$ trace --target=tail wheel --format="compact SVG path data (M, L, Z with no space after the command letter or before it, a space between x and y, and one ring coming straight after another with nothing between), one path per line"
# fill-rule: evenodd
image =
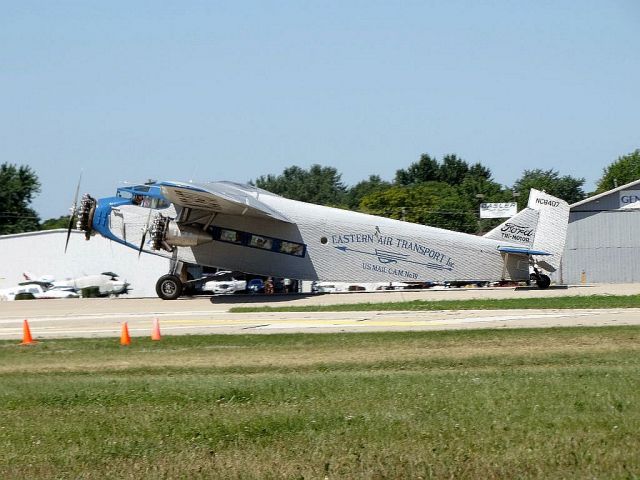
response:
M539 274L536 283L539 289L545 289L549 287L551 282L551 280L549 276L543 274Z
M183 289L183 285L179 277L171 274L168 274L163 276L157 281L156 286L156 292L159 297L164 300L174 300L178 298L182 293Z

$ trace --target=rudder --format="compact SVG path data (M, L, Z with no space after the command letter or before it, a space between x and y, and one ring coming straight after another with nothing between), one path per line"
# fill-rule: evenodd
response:
M552 255L545 257L544 261L554 270L558 268L565 245L569 214L569 205L565 201L535 189L531 189L529 199L528 206L513 217L484 235L484 237L505 242L505 246L514 246L536 251L543 251Z

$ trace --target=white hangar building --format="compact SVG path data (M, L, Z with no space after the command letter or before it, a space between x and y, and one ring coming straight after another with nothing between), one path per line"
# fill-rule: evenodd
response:
M127 297L156 297L155 286L157 279L169 272L170 261L163 257L143 253L139 259L137 251L97 235L86 241L82 232L72 231L66 255L64 252L67 230L60 229L0 236L0 289L15 286L24 280L23 272L29 272L38 277L46 275L61 280L106 272L114 272L123 280L131 284Z
M559 282L566 284L595 283L631 283L640 282L640 179L606 192L593 196L571 205L566 245L559 274Z

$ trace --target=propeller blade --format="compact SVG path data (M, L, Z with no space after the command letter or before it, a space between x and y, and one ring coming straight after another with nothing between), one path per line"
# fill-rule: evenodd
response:
M149 226L152 210L153 209L149 208L149 212L147 218L145 227L143 233L138 253L138 258L140 258L145 242L146 236L149 230Z
M72 212L68 226L66 240L65 244L64 253L66 254L68 246L73 225L75 218L75 212Z
M75 219L77 208L77 202L81 183L82 177L82 172L81 170L79 177L77 185L71 210L70 220L68 226L66 239L64 253L68 252L67 251L71 233Z
M138 258L140 258L141 253L143 249L146 237L147 231L145 230L142 236L141 244L140 244L138 252Z
M73 203L74 207L77 203L77 200L79 195L79 191L80 189L83 172L81 170L79 177L79 178L76 189Z

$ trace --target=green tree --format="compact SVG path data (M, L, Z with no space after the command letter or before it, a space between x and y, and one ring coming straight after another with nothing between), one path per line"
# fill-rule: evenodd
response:
M462 183L469 173L469 166L467 162L458 158L455 154L451 154L444 157L441 166L440 164L438 179L450 185L459 185Z
M564 200L570 204L581 200L585 198L585 193L582 188L585 182L585 178L575 178L569 175L561 176L558 171L552 169L548 170L536 169L532 170L525 170L523 174L514 184L513 191L518 193L518 208L521 209L527 206L530 191L531 187L540 190Z
M484 166L480 163L476 163L471 165L468 170L467 177L476 178L482 178L486 180L492 180L492 174L489 168Z
M0 167L0 234L11 234L39 230L39 218L36 212L29 206L35 196L40 190L40 184L36 175L30 167L12 165L4 162Z
M406 186L395 186L383 191L368 195L363 198L361 204L362 210L369 213L405 221L470 233L476 231L478 227L477 217L474 210L474 200L463 197L457 187L448 185L442 182L424 182L419 184Z
M346 191L346 187L341 181L341 176L334 167L325 167L315 164L308 170L295 166L285 169L281 175L264 175L257 178L254 184L258 187L287 198L316 204L338 206L343 204Z
M345 202L347 207L351 209L356 210L360 208L360 203L364 197L377 192L381 192L391 187L390 183L381 179L378 175L370 175L368 180L364 180L349 188L348 188Z
M436 159L432 158L427 154L422 154L418 162L414 162L406 169L401 169L396 172L395 183L398 185L408 185L431 181L438 181L440 178L440 166Z
M48 219L43 222L40 227L41 230L63 229L67 229L69 224L70 216L60 216L62 217Z
M634 152L620 157L614 162L604 169L602 178L597 183L596 193L601 193L633 181L640 179L640 149L636 149Z
M419 160L413 163L406 169L397 170L395 180L395 185L411 185L431 181L440 181L452 185L461 185L467 178L475 178L492 181L492 174L490 169L478 163L471 165L467 162L454 154L449 154L444 156L441 163L427 154L422 154Z
M377 191L378 199L366 194L360 205L364 210L393 218L404 218L409 221L471 233L484 231L501 222L495 220L479 220L479 207L481 202L502 202L513 201L512 192L493 180L490 169L478 163L471 165L454 154L444 156L441 163L427 154L423 154L418 161L413 163L406 169L397 170L395 180L395 188L381 192ZM439 200L433 199L434 192L443 197ZM429 183L425 191L416 187Z

